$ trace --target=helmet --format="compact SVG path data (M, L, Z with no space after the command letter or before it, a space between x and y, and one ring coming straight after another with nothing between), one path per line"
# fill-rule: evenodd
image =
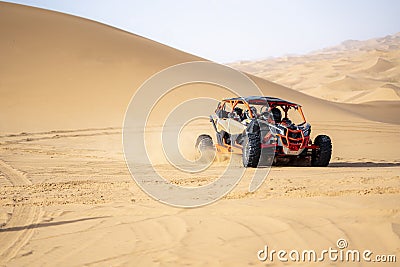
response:
M239 108L240 107L235 107L234 110L237 114L237 115L242 116L243 112L243 109Z
M280 109L279 109L275 107L271 109L270 113L271 113L273 118L275 122L276 123L280 123L281 121L282 115Z
M250 107L250 109L252 114L256 119L257 115L257 109L253 106Z

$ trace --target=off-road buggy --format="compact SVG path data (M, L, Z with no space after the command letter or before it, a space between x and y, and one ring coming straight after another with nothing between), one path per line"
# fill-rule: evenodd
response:
M332 146L330 137L326 135L318 135L312 143L311 135L311 125L307 123L300 105L279 98L258 96L223 99L218 105L214 114L210 116L210 120L216 133L216 141L215 146L210 135L203 134L198 137L196 143L196 149L201 153L215 149L217 153L230 153L241 154L244 167L254 167L275 164L284 164L320 166L327 166L331 158Z

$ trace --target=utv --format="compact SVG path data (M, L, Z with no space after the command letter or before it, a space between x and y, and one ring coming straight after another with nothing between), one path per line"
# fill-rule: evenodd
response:
M218 105L214 114L210 116L210 120L216 133L216 142L215 146L212 139L209 135L202 134L197 139L196 148L200 153L212 149L219 153L230 153L241 154L244 167L256 167L264 165L278 164L298 165L327 166L331 160L332 146L331 139L326 135L318 135L313 142L310 137L311 125L307 123L300 105L281 99L273 97L255 96L223 99Z

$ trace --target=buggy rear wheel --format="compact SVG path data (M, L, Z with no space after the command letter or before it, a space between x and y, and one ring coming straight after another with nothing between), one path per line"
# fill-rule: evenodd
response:
M215 150L214 145L212 139L209 135L203 134L197 138L197 139L195 147L200 156L200 159L207 161L209 161L213 159L215 155Z
M199 152L201 152L207 150L214 150L213 140L212 139L209 135L203 134L197 138L197 139L195 147L198 151Z

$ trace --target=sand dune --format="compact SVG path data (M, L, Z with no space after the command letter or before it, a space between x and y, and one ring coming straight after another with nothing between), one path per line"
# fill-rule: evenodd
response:
M256 61L240 62L228 64L239 69L273 81L310 95L335 102L358 103L372 101L375 96L377 100L398 101L400 99L397 95L381 88L385 83L390 83L396 86L400 86L400 63L399 59L400 49L400 39L399 34L363 41L348 41L338 46L324 49L302 56L294 56ZM370 94L372 97L363 97Z
M384 72L388 70L393 68L396 65L389 61L382 58L378 58L377 62L372 66L365 71L379 73L381 72Z
M357 95L354 100L350 99L349 98L350 102L360 102L358 103L367 102L381 100L383 101L389 99L395 99L399 97L398 91L384 86L379 87L379 88L367 91L362 92L362 93Z
M268 245L273 249L335 249L338 238L346 238L351 249L370 249L376 253L400 256L400 220L398 205L400 199L399 166L398 101L375 101L392 99L400 90L397 78L398 61L393 57L363 61L364 57L335 59L335 64L320 64L317 60L295 67L289 71L300 70L301 76L292 76L290 83L303 82L301 92L249 74L265 94L301 103L313 128L313 136L319 133L329 134L334 141L332 164L326 168L292 167L274 167L260 189L254 193L248 193L248 185L255 169L247 169L238 187L217 203L196 209L179 209L161 204L148 196L134 182L125 164L121 139L124 114L130 99L136 90L148 77L169 66L202 59L141 37L91 21L59 13L7 3L0 4L0 42L0 266L183 266L238 266L263 264L257 259L257 251ZM354 99L371 101L363 104L337 103L308 95L307 85L326 78L326 84L341 80L368 83L382 74L395 80L380 81L369 90ZM221 98L231 95L217 86L194 84L180 87L164 97L152 116L154 122L149 127L150 134L159 135L161 123L172 107L188 99L207 96ZM201 186L217 179L226 167L226 162L215 162L207 171L195 174L179 172L175 167L161 160L152 166L144 165L133 173L138 177L149 177L153 166L173 183L185 186ZM194 139L199 133L212 132L209 123L201 121L187 126L182 145L193 149ZM378 52L371 47L392 47L396 40L396 36L378 41L372 41L364 52L373 55ZM326 75L321 78L316 74L308 81L301 81L320 66ZM242 173L240 158L234 157L233 173ZM289 60L269 63L271 67L290 66ZM350 42L343 44L349 49L359 49L360 42ZM356 76L356 72L367 70L375 72L367 77ZM344 74L340 71L355 63L354 73ZM213 112L212 107L200 107L205 116ZM286 80L280 69L277 80ZM155 137L151 144L161 150ZM324 57L328 62L331 57L325 53ZM326 260L325 265L337 264ZM307 261L298 266L309 266Z
M2 111L0 115L1 131L17 132L22 131L39 131L46 130L118 126L122 125L123 115L132 95L144 80L153 74L169 66L188 61L199 60L199 58L135 35L91 21L58 13L5 3L1 3L2 14L0 24L8 26L0 29L2 40L0 44L1 57L0 90Z
M365 91L369 89L372 89L382 84L382 81L379 81L371 79L365 78L361 78L347 75L341 79L335 81L326 85L327 86L336 92L339 91Z

